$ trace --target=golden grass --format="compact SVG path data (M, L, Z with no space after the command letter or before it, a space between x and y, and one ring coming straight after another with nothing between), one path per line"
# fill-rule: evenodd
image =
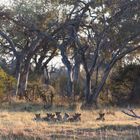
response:
M34 118L34 114L40 112L42 117L43 115L44 117L47 111L43 109L41 104L27 104L24 102L17 102L13 104L9 106L10 105L4 105L0 110L0 135L1 135L0 139L5 139L10 137L14 139L44 139L42 140L49 139L95 139L119 139L140 139L140 120L127 116L120 111L123 109L116 108L104 109L103 112L106 112L105 119L105 121L96 121L98 114L101 110L80 110L79 106L75 111L74 109L74 111L63 108L58 108L54 107L51 111L50 109L49 112L61 111L70 113L79 112L82 114L80 122L73 122L57 123L41 121L35 121ZM134 110L139 114L140 114L140 108L139 110L138 108ZM24 111L25 107L30 109L31 110Z

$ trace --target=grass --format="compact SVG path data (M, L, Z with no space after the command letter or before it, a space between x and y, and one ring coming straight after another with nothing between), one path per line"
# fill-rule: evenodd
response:
M21 102L15 102L10 105L6 104L4 104L0 109L0 139L5 140L41 140L76 140L74 139L83 140L119 140L139 140L140 138L140 120L138 119L127 116L120 111L124 108L113 108L90 110L82 110L78 107L74 110L72 110L67 107L61 106L57 107L55 106L50 110L44 110L41 104L37 104ZM67 112L71 114L75 112L79 112L82 114L80 122L72 122L58 123L54 123L42 121L35 121L34 118L34 114L37 113L41 113L41 116L45 116L46 112L54 112L57 111ZM97 121L96 118L97 118L100 111L102 111L106 113L105 117L105 121ZM140 114L140 109L136 108L135 110L137 114Z

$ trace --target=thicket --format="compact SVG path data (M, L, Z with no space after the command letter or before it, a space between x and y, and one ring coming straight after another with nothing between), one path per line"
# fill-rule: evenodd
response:
M140 65L136 64L129 64L131 65L126 65L122 67L116 68L114 72L112 73L105 86L102 92L104 92L105 93L101 94L103 96L100 96L100 101L106 103L117 105L134 104L140 104Z
M16 79L12 76L8 74L1 68L0 69L0 100L3 100L3 98L12 94L14 94L13 91L14 93L14 89L16 85Z

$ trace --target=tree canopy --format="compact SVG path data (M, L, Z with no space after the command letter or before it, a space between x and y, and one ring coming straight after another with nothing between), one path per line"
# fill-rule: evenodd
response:
M99 95L109 75L115 64L127 55L134 51L139 52L140 48L140 4L139 0L117 0L113 1L109 0L93 0L95 1L75 0L70 1L68 0L59 0L55 1L51 0L38 0L34 1L30 0L14 0L10 7L4 6L0 6L0 59L5 61L7 65L7 70L9 65L13 68L13 74L17 79L17 94L24 95L24 92L27 88L29 73L31 70L31 65L36 70L31 72L35 72L42 73L42 69L47 71L47 63L60 52L63 63L67 69L67 74L68 78L67 83L67 95L71 97L74 92L74 82L77 82L80 66L81 64L85 72L85 100L87 104L96 102ZM92 77L94 77L94 81L92 81Z

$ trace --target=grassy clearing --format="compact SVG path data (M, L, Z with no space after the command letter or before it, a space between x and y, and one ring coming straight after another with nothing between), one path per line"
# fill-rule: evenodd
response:
M120 111L124 108L120 108L122 109L116 108L112 108L100 110L82 110L78 107L74 110L72 110L67 107L66 108L62 107L58 107L54 106L52 109L47 111L43 109L42 105L40 104L36 104L21 102L16 102L9 105L4 104L0 109L0 139L11 140L27 140L25 139L32 140L56 140L54 139L66 140L64 139L71 140L75 139L84 140L99 140L132 140L139 140L140 138L140 120L127 116ZM59 111L71 113L71 114L75 112L79 112L82 114L80 122L73 122L57 123L41 121L35 121L34 118L34 114L40 112L41 116L45 116L46 112L56 112L54 111ZM106 113L105 117L105 121L96 121L96 117L97 119L99 111L102 111ZM137 114L140 114L140 109L136 108L135 110Z

